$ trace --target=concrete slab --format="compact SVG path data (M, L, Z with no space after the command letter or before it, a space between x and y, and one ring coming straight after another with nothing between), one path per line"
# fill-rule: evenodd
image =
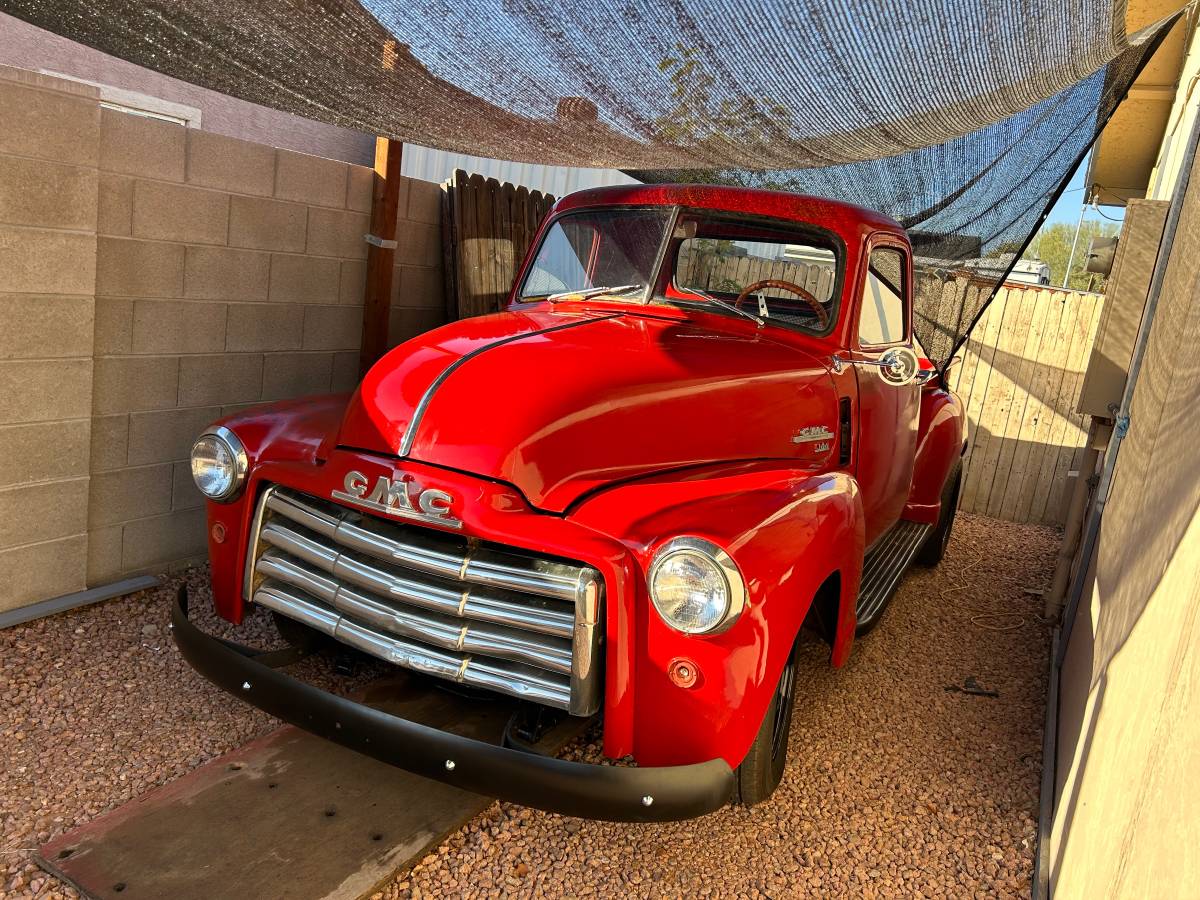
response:
M177 900L241 900L245 898L360 898L401 870L412 865L449 834L488 806L492 800L414 776L287 725L41 847L37 863L90 897L118 900L171 897ZM483 702L456 697L411 676L397 675L371 685L362 700L375 708L463 735L497 743L514 704L501 700ZM554 754L587 725L587 721L567 720L543 738L538 749Z

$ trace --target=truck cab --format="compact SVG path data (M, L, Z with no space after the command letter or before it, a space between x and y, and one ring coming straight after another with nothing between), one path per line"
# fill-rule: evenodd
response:
M378 713L295 681L195 629L182 601L175 611L175 637L193 665L238 696L299 725L397 765L468 789L560 812L611 819L660 820L700 815L735 799L751 806L768 798L784 775L801 629L828 641L832 666L844 665L855 639L877 624L909 562L937 563L949 539L966 441L961 404L914 340L912 247L899 224L870 210L819 198L729 187L638 185L585 191L560 200L543 223L502 312L449 324L398 346L376 364L353 394L299 399L243 411L214 424L195 444L192 470L207 503L216 612L236 624L254 606L272 610L285 633L308 629L425 676L519 699L538 715L603 716L604 754L638 766L588 766L474 742Z

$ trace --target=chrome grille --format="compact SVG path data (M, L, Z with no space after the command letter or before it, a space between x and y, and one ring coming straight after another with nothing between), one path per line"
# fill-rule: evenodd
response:
M600 696L599 620L603 592L600 574L592 568L392 521L272 484L263 492L255 513L244 590L253 602L296 620L381 659L431 675L588 715L598 711Z

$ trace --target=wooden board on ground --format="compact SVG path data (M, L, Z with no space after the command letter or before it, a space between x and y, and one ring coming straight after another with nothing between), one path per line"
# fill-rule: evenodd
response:
M492 800L399 770L287 725L42 846L37 863L90 897L123 900L170 897L176 900L355 898L367 896L396 873L413 865L444 838L487 807ZM373 707L452 732L497 743L514 705L504 700L472 701L455 696L400 674L372 684L363 699ZM555 754L589 722L569 718L544 737L537 748Z

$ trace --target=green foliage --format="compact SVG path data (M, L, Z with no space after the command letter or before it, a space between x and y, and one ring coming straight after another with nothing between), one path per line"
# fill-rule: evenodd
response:
M678 56L664 58L657 64L660 71L670 74L673 108L654 123L657 140L683 147L703 148L704 152L719 156L722 151L751 149L765 154L773 140L789 133L791 111L780 103L764 98L718 98L718 81L712 74L701 68L697 48L676 45Z
M1051 286L1061 286L1075 234L1075 224L1067 222L1059 222L1044 228L1032 242L1023 257L1027 259L1039 259L1049 264L1051 272L1050 278ZM1120 227L1116 222L1083 221L1067 287L1075 290L1103 292L1106 287L1106 278L1085 271L1088 248L1093 238L1110 237L1119 233Z
M996 257L1007 254L1016 254L1020 249L1023 241L1004 241L998 245L992 253L986 254L990 257ZM1027 254L1024 258L1028 259L1032 258Z

